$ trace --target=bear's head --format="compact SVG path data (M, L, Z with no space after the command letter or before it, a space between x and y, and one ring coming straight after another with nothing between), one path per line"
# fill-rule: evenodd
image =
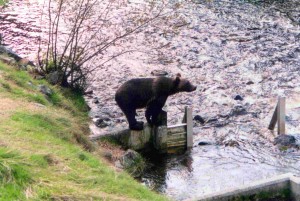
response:
M196 90L198 88L192 84L191 83L189 80L181 78L181 75L178 73L176 76L175 80L174 81L175 86L176 90L176 91L181 92L191 92Z

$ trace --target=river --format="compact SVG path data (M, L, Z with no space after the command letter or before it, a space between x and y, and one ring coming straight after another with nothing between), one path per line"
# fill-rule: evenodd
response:
M187 1L179 9L180 16L172 22L180 27L176 32L166 33L162 30L169 24L154 25L127 43L126 47L136 47L145 50L119 57L98 70L90 83L89 89L94 93L86 98L91 108L91 116L95 121L100 118L105 119L106 127L102 128L91 126L94 133L127 127L126 119L114 101L114 94L117 87L126 80L135 77L150 77L153 70L165 70L172 76L179 72L198 86L197 91L190 94L178 94L169 98L166 104L169 125L175 124L181 121L185 104L193 107L193 116L199 115L207 121L204 125L194 120L194 146L191 152L181 155L158 156L154 155L147 156L150 162L148 170L141 180L144 184L177 200L193 198L228 188L233 188L261 179L288 172L300 175L300 151L294 148L280 149L272 144L276 134L267 129L279 96L287 96L287 133L296 137L298 143L300 143L300 99L300 4L296 1L270 1L261 5L256 1L239 1L221 0L201 1ZM32 0L23 1L15 0L2 10L0 16L0 33L4 34L4 42L20 55L34 59L41 30L41 13L44 5L42 1ZM162 48L153 49L158 44L169 44ZM199 146L198 142L210 142L210 145ZM137 112L143 121L143 110ZM238 94L243 100L235 100Z

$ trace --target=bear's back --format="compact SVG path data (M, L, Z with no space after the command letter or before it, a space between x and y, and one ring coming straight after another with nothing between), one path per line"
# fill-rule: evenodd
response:
M118 104L122 104L131 105L137 108L141 108L146 106L148 102L153 96L153 89L152 91L153 86L153 82L154 78L136 78L128 81L121 85L119 89L117 90L115 98L118 103Z

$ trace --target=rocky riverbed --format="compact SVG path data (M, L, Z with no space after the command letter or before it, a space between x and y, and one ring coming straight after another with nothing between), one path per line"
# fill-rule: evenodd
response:
M300 173L300 151L295 147L282 149L273 145L275 134L267 129L279 96L285 96L287 100L287 133L294 136L298 145L300 140L300 14L299 2L290 0L282 2L276 1L263 4L253 4L242 1L218 0L220 1L201 1L187 2L179 9L179 17L169 23L178 28L174 32L163 31L169 24L162 24L150 27L125 46L140 49L134 53L121 56L106 65L95 73L88 91L94 92L86 97L91 109L91 116L96 124L91 126L93 132L98 133L128 127L126 119L114 101L114 93L123 82L133 77L150 77L153 70L166 71L170 77L180 73L198 86L197 92L179 94L169 97L165 108L168 112L168 121L169 125L181 122L184 106L193 106L194 126L194 147L191 153L181 156L170 156L163 158L152 166L142 179L145 184L179 200L190 198L230 187L235 187L259 179L286 172ZM37 49L36 41L40 28L40 14L44 4L32 1L14 1L0 12L0 31L4 36L5 41L13 50L22 55L34 59ZM209 142L207 146L198 146L199 142ZM137 113L144 120L143 109ZM159 45L164 48L153 48ZM28 18L27 13L31 14Z

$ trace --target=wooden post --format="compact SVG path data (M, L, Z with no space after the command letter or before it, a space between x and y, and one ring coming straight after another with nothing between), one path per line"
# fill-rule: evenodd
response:
M286 98L284 97L279 97L277 111L278 118L277 116L278 124L278 134L281 135L285 134L285 106Z
M277 104L273 114L271 121L268 128L270 130L274 130L275 127L277 122L277 116L278 106L278 102Z
M183 121L183 123L186 123L187 139L187 148L189 149L193 147L193 125L192 112L192 108L186 107L185 108L185 113Z
M167 142L168 138L167 134L168 130L167 132L167 126L159 126L154 129L154 136L155 134L154 141L154 147L161 153L166 153L167 151Z
M278 131L277 131L279 135L284 134L285 134L285 106L286 98L284 97L279 97L278 100L278 104L277 102L276 108L274 112L270 123L268 129L273 130L274 130L276 124L277 122L278 127Z
M166 112L162 110L158 117L158 119L156 123L159 126L154 126L152 130L153 142L154 148L155 148L161 153L166 153L167 151L167 112Z

